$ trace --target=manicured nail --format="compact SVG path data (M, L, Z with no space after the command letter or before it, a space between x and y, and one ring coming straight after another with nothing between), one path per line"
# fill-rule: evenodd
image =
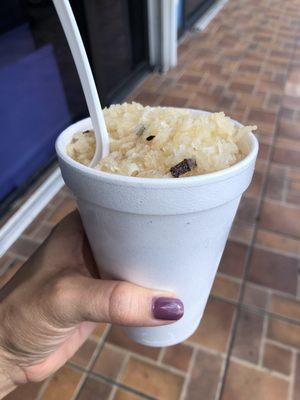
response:
M176 298L161 297L153 299L152 310L153 315L155 319L168 320L178 320L183 316L184 312L184 307L182 301Z

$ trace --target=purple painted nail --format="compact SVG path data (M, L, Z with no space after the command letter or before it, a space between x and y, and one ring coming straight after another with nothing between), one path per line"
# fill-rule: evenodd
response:
M174 298L164 297L161 297L153 299L152 308L152 312L155 319L168 320L178 320L183 316L184 312L184 306L181 300Z

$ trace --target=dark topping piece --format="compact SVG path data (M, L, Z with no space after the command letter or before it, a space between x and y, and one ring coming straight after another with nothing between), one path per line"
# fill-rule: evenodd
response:
M83 132L83 134L91 132L89 131L91 130L87 130Z
M170 171L173 177L177 178L181 175L186 173L190 171L197 166L196 160L189 158L187 159L185 159L176 165L170 168Z
M146 129L147 128L143 125L139 125L141 126L138 126L136 132L135 132L137 136L142 136L142 135Z
M155 137L155 135L151 135L147 137L146 140L148 141L152 141Z

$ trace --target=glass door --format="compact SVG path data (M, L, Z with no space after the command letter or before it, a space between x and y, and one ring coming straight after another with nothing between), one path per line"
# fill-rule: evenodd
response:
M185 30L191 27L212 4L216 2L216 0L180 0L180 2L182 9L182 17L180 21L179 29L179 33L181 33Z
M26 189L32 176L55 159L54 143L58 133L70 124L88 115L87 109L75 66L59 21L51 0L0 0L0 120L2 133L0 151L0 201L5 202ZM146 0L70 0L85 43L96 81L100 91L102 106L107 105L122 98L136 81L141 73L148 69L147 48Z
M85 17L87 24L87 33L89 41L90 54L93 67L94 67L96 81L102 94L102 100L104 104L109 104L119 91L125 88L143 68L148 67L148 55L146 25L146 11L147 7L146 0L85 0L84 5Z

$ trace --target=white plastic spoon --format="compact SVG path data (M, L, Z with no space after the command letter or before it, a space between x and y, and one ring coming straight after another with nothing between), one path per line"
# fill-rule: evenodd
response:
M106 156L109 152L109 139L101 106L94 79L85 49L72 9L68 0L53 0L54 5L66 36L69 46L71 50L81 83L91 118L96 140L95 153L90 165L92 168L98 163L100 159Z

